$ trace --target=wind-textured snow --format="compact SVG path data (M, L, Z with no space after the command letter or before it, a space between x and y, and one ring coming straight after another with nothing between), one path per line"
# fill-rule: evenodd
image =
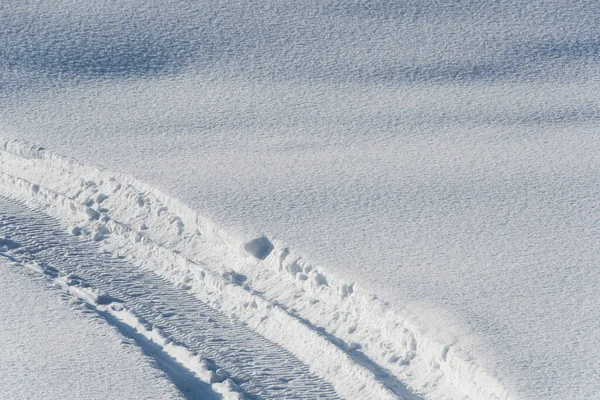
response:
M600 156L600 7L597 2L453 1L266 2L216 1L87 2L57 1L6 1L0 7L0 136L31 141L56 153L134 177L190 207L189 220L195 211L242 244L264 235L274 248L263 263L295 259L285 267L304 291L320 301L312 307L284 294L284 279L260 280L261 260L254 277L249 266L228 265L230 281L263 288L269 301L279 300L291 313L356 349L384 371L426 398L447 398L451 387L457 397L491 395L529 399L595 398L600 392L599 262ZM0 171L62 193L68 177L43 176L44 168L53 173L68 171L74 178L90 179L86 168L60 168L51 163L3 158ZM358 304L336 314L337 300L320 297L331 286ZM444 345L469 367L445 367ZM397 322L400 327L377 329L374 321ZM432 365L419 364L422 354L437 354ZM391 316L410 316L409 323Z
M140 350L123 341L117 332L95 320L91 320L80 315L83 310L73 309L41 280L32 281L24 269L4 257L0 257L0 321L0 336L2 340L0 347L0 397L7 399L62 399L69 398L94 399L117 398L124 399L178 399L183 398L163 373L156 368L152 368Z

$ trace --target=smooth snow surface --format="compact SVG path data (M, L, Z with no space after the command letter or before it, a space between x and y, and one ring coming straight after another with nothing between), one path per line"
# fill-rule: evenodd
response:
M345 372L359 376L370 366L375 378L399 397L403 384L426 398L461 398L588 399L600 394L599 262L600 226L600 7L597 2L442 1L274 2L213 1L87 2L52 0L2 3L0 16L0 137L26 140L82 162L107 168L105 175L58 161L24 159L23 148L2 155L0 171L83 202L96 199L75 183L80 178L101 187L101 179L120 172L146 183L135 190L156 195L158 190L178 205L168 247L196 261L194 246L176 245L176 234L189 234L197 213L215 223L198 223L200 237L227 237L228 248L241 248L263 234L274 247L256 246L253 260L231 258L215 267L232 282L264 294L264 301L280 305L349 354L360 348ZM131 219L140 227L155 216L129 211L123 198L112 205L124 223ZM309 365L317 362L299 343L271 337ZM325 379L336 379L338 393L344 379L321 365L314 372ZM278 264L292 279L269 275ZM90 214L100 218L104 202L96 201ZM8 192L18 184L6 177L3 188ZM98 230L89 235L101 241L108 231Z
M38 279L33 280L22 267L0 255L0 336L2 340L0 347L0 397L4 399L104 399L108 398L131 399L181 399L181 395L158 368L152 368L140 350L124 339L113 329L96 320L84 317L82 309L71 306L42 280Z

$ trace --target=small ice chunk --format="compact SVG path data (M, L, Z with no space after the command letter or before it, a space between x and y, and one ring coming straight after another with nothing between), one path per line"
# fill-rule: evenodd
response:
M269 240L266 236L262 235L249 241L244 244L244 249L251 255L258 259L263 260L267 258L274 248L273 244Z

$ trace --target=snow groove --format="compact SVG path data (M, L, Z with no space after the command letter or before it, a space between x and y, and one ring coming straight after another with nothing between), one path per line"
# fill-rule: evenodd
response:
M428 332L424 324L407 310L393 310L355 285L325 272L325 268L313 266L276 241L262 240L262 248L249 251L243 240L232 237L176 200L139 181L60 157L18 141L0 140L0 193L23 202L30 208L44 210L71 227L70 231L97 242L101 248L128 262L143 266L192 293L199 299L240 321L270 340L282 346L311 367L312 372L331 383L339 394L347 398L419 398L413 393L422 391L432 398L512 399L499 382L480 368L458 348ZM412 393L402 382L411 386Z
M128 329L160 348L163 353L180 363L203 382L211 384L213 390L228 399L241 399L244 392L247 398L337 398L333 388L310 373L309 368L288 352L213 309L186 291L177 288L160 278L108 253L100 253L94 244L71 237L46 216L0 198L0 235L19 245L0 253L36 272L47 275L68 293L86 303L95 311L121 330Z

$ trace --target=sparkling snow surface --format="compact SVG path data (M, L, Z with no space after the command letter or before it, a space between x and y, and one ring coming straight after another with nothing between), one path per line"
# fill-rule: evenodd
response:
M0 256L0 322L0 336L2 340L0 347L0 396L4 399L63 399L67 398L90 399L118 398L123 399L178 399L182 397L163 372L150 366L147 359L133 343L125 343L117 331L99 321L84 317L81 308L76 311L70 308L67 302L47 287L49 282L40 279L32 280L21 266Z
M30 140L55 152L135 176L179 198L235 234L249 239L260 233L287 244L311 262L379 296L396 308L416 310L427 324L443 330L485 368L524 398L594 398L600 391L600 251L600 6L594 2L437 2L435 6L419 2L267 2L259 4L156 0L148 3L56 1L3 2L0 13L0 136Z

